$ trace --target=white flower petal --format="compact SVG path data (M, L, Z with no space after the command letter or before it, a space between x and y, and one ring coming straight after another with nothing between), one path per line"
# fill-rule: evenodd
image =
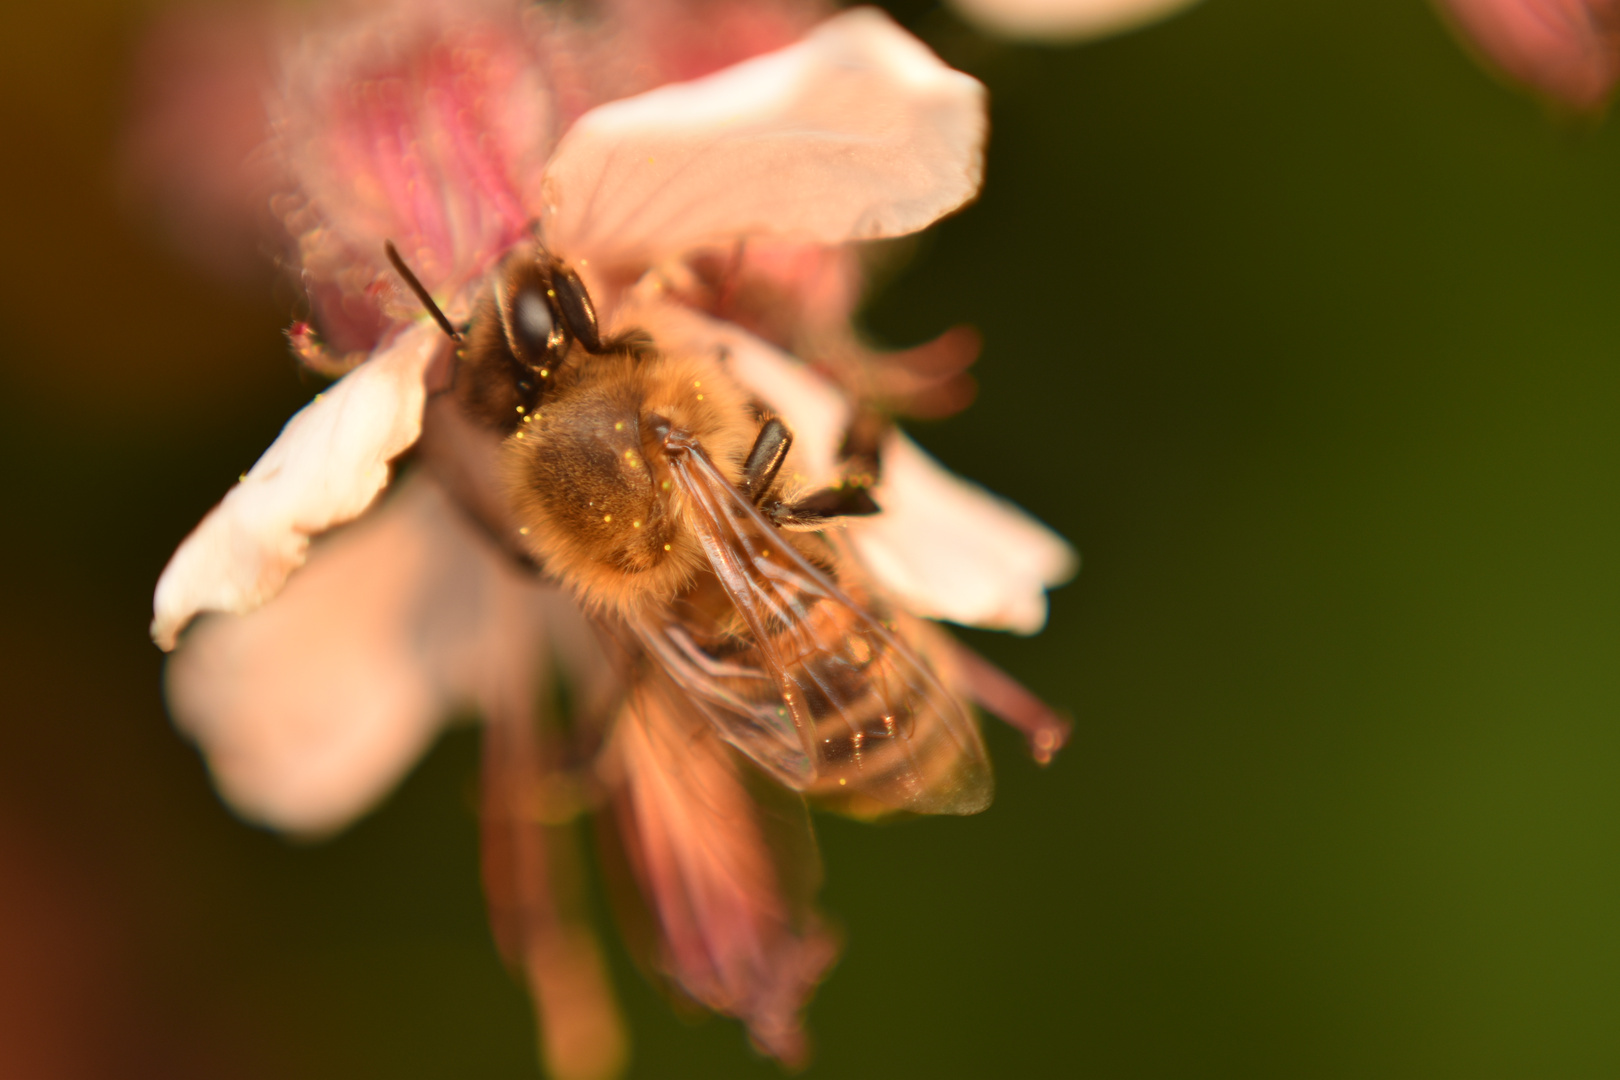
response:
M755 234L831 243L899 235L919 230L974 197L980 185L986 123L983 86L946 65L875 8L859 8L829 19L800 43L688 83L676 84L596 108L580 118L560 143L548 168L546 236L552 247L569 258L632 265Z
M243 817L285 830L311 834L341 827L385 794L419 756L453 708L500 693L530 706L539 672L541 629L553 592L507 567L432 483L413 477L371 516L315 544L308 563L273 601L246 615L220 615L201 621L174 656L167 671L168 699L177 725L201 745L223 796Z
M391 460L411 446L419 435L425 394L423 373L443 341L436 326L424 320L296 413L259 461L179 546L157 583L151 636L165 650L174 648L179 631L200 611L248 612L279 592L289 573L303 563L310 537L361 514L388 482Z
M950 473L898 431L887 440L882 451L883 479L873 495L884 511L870 518L851 520L846 531L860 559L877 580L919 614L960 623L1031 634L1046 622L1046 589L1066 581L1077 569L1076 553L1063 539L1014 505Z
M965 18L986 30L1006 37L1035 40L1077 41L1126 31L1163 19L1192 4L1197 0L954 0L955 6Z

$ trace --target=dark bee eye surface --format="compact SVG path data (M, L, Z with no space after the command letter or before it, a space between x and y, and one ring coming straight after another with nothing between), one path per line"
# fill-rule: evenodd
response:
M554 295L565 327L588 352L597 353L603 351L594 307L582 281L574 271L561 265L554 269L552 278Z
M512 302L510 318L510 330L520 350L531 357L543 356L558 340L556 321L550 305L537 284L528 284L518 291Z

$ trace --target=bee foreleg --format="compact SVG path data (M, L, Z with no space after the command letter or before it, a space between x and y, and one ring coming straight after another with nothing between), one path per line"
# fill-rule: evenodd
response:
M760 504L773 485L793 441L792 433L780 419L772 417L763 424L745 461L739 487L742 494L756 505Z

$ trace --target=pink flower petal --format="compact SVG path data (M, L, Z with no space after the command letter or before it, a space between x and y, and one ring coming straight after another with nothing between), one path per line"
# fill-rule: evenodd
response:
M168 698L177 725L200 744L224 798L245 818L286 830L310 834L340 827L378 801L415 761L452 709L498 694L533 701L548 590L510 568L429 482L410 480L373 515L315 545L309 563L276 599L246 616L218 616L199 623L167 669Z
M755 239L723 249L706 249L690 256L678 295L682 302L744 328L773 343L787 347L809 335L838 333L846 328L860 299L863 273L857 244L824 245Z
M539 182L556 130L544 68L515 4L492 0L406 0L342 19L308 36L288 57L280 92L273 100L274 144L293 187L276 205L298 247L298 261L318 285L336 286L346 295L364 294L375 280L393 280L382 254L383 241L392 239L420 279L459 317L464 314L470 285L521 236L538 213Z
M757 1046L790 1065L802 1064L807 1052L799 1014L836 952L836 944L820 926L809 901L819 882L819 864L802 799L768 782L749 785L744 767L703 721L648 687L638 695L616 724L614 745L625 774L620 824L629 854L662 935L661 965L686 993L709 1008L744 1019ZM784 804L764 809L755 796L771 796Z
M547 242L570 258L634 265L755 234L832 243L905 234L920 229L974 197L980 185L986 123L983 87L973 78L948 68L884 14L863 7L830 19L802 42L694 81L664 87L595 109L581 117L559 145L547 172Z
M846 531L860 559L876 580L903 600L912 611L933 618L1027 634L1038 632L1047 617L1046 590L1071 578L1077 566L1075 551L1056 534L1012 504L949 473L908 438L895 431L882 447L883 479L873 496L884 511L874 517L850 521Z
M403 333L392 344L331 387L293 417L259 461L180 545L159 579L155 592L152 637L163 649L172 649L185 624L200 611L246 612L277 594L290 572L303 563L310 537L361 514L388 482L391 461L415 442L421 427L425 369L443 345L443 336L426 320Z
M1577 108L1598 108L1610 97L1620 76L1620 0L1441 0L1441 7L1448 12L1461 34L1506 75L1538 92Z
M967 20L995 34L1018 39L1067 41L1072 42L1126 31L1163 19L1192 4L1197 0L954 0L954 5Z
M570 767L571 755L561 723L537 723L535 687L531 679L522 681L485 711L481 827L482 873L492 932L505 960L525 977L531 991L546 1073L554 1080L609 1080L622 1074L628 1052L627 1037L588 909L574 815L581 802L580 784ZM593 637L587 628L558 625L556 636L564 640ZM578 690L585 671L569 666L569 689ZM569 720L576 724L591 717L589 708Z
M829 13L825 0L600 0L596 7L605 23L612 27L615 50L636 57L638 69L646 69L652 86L700 77L750 57L796 42Z

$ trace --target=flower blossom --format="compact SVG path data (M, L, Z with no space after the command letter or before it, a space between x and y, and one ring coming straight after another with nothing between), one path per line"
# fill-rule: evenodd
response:
M1438 0L1438 4L1465 42L1473 47L1489 65L1536 93L1574 109L1590 111L1605 106L1620 79L1620 4L1612 0Z
M803 795L768 780L698 713L624 682L574 595L529 558L502 478L500 437L468 420L451 392L456 350L387 264L383 243L391 241L452 323L466 323L506 253L537 240L579 269L606 328L639 327L666 353L723 357L728 376L785 421L796 436L790 466L810 484L835 477L843 434L871 408L857 384L888 386L897 402L956 385L965 338L895 359L865 351L846 329L856 290L852 243L915 232L974 198L980 183L986 121L982 86L947 67L879 11L858 8L813 25L801 6L704 1L693 5L733 37L649 32L681 4L605 4L596 21L485 0L460 5L424 1L343 11L290 41L270 104L259 175L313 312L291 335L309 365L340 378L290 420L272 446L179 546L156 586L152 636L173 654L166 680L175 722L201 745L222 795L243 817L294 833L338 829L380 799L459 709L485 718L484 873L496 940L533 991L547 1067L558 1077L612 1076L623 1063L624 1038L594 934L580 909L572 819L585 809L608 812L655 943L646 965L685 997L744 1021L757 1048L792 1064L807 1052L799 1013L838 951L812 904L819 872ZM949 473L885 420L879 428L878 514L850 521L843 539L873 589L910 615L1033 633L1045 622L1045 590L1071 575L1075 556L1063 541L1012 505ZM943 685L1022 727L1041 761L1062 745L1066 724L988 663L917 623ZM772 340L725 318L725 297L753 292L782 298ZM577 713L566 726L538 709L546 687L565 681ZM809 364L778 347L789 340L833 341L844 357ZM877 814L887 807L846 799L844 809Z

